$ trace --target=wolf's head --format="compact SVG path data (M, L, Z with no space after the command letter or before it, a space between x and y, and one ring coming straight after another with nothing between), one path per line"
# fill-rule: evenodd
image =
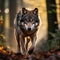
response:
M31 31L37 29L37 28L39 24L38 11L38 9L36 7L35 9L30 11L24 8L22 8L22 17L20 21L20 28L21 28L27 31Z

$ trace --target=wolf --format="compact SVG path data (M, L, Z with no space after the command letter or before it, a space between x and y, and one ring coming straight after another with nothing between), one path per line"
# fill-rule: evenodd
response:
M38 8L34 8L36 9L30 11L25 8L22 8L22 9L17 15L14 25L15 27L14 28L15 36L17 41L18 47L18 52L24 54L26 52L28 45L28 44L31 39L32 45L30 49L33 49L34 47L34 46L36 39L36 35L38 28L40 22L38 16ZM27 41L26 46L25 45L25 37ZM21 51L22 48L22 53Z

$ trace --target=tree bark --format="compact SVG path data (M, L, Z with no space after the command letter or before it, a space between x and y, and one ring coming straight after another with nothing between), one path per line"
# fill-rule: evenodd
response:
M58 28L57 20L56 11L56 4L55 0L50 1L52 0L46 0L47 7L47 11L48 21L48 38L49 40L53 38L49 33L49 32L54 33L55 33L57 28Z

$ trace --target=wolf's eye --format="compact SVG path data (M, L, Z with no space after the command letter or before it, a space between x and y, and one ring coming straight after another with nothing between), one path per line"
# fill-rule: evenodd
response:
M35 26L38 26L38 23L35 23Z
M33 20L34 19L29 20L32 22Z

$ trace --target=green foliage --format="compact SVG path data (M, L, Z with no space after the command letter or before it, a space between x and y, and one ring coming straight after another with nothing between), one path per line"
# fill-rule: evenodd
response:
M46 51L51 50L55 48L60 48L60 30L57 30L56 33L53 33L49 32L53 37L53 39L49 40L46 41L48 42L43 43L40 49L43 51Z
M53 34L52 36L53 36L53 39L50 40L48 40L51 41L51 48L54 48L59 46L60 47L60 30L57 30L56 33ZM54 36L53 35L54 35Z

